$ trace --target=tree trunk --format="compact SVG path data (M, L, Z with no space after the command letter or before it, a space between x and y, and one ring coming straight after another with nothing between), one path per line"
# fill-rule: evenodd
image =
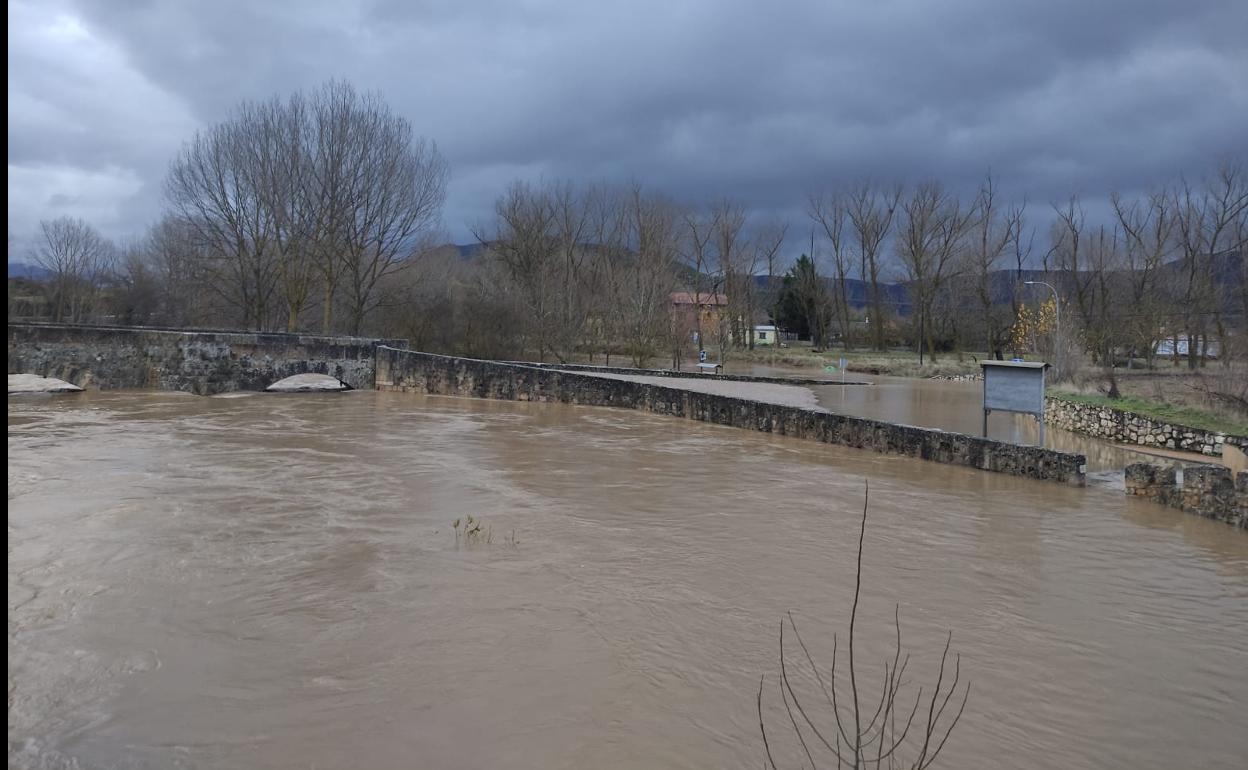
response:
M332 332L333 298L333 287L331 283L326 282L324 293L324 303L322 311L322 333L329 336Z

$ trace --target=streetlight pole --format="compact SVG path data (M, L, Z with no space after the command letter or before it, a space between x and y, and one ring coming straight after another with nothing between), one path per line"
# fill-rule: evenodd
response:
M1055 325L1056 327L1054 335L1055 347L1055 367L1057 376L1060 376L1060 297L1056 289L1051 285L1042 281L1025 281L1024 285L1041 285L1050 289L1053 293L1055 300Z

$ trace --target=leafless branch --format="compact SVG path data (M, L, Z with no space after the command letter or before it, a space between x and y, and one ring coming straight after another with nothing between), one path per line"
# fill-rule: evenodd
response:
M811 710L798 694L789 665L784 619L779 626L779 687L781 700L804 757L814 767L818 766L815 749L821 744L836 760L838 767L889 769L900 764L915 770L927 768L936 761L965 710L970 686L962 683L960 655L954 654L950 668L952 633L948 633L932 688L918 687L912 702L902 706L901 696L908 684L906 674L911 656L903 650L899 605L894 606L894 650L891 659L885 659L874 706L865 701L854 652L863 577L863 554L869 505L869 488L864 491L864 504L859 531L854 597L849 620L848 657L850 701L844 713L839 706L837 668L837 640L833 634L833 661L830 676L825 678L798 629L792 611L786 617L800 650L799 665L804 660L831 713L824 717ZM776 767L762 709L763 681L760 677L757 707L769 767ZM922 729L912 733L921 706L926 714L918 722ZM818 740L813 743L806 738L808 732Z

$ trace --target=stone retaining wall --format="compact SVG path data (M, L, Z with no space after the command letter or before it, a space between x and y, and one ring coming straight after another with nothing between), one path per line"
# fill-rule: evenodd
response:
M1176 468L1146 463L1135 463L1127 467L1124 472L1126 494L1145 497L1177 509L1228 523L1239 528L1248 528L1248 471L1241 471L1232 479L1231 471L1226 467L1214 465L1201 465L1183 468L1182 484L1178 481Z
M1222 456L1224 444L1230 444L1248 452L1248 437L1208 431L1154 420L1134 413L1102 406L1082 404L1059 398L1047 397L1045 405L1045 417L1048 424L1071 431L1117 442L1193 452L1211 456Z
M883 422L649 384L531 366L434 355L381 346L377 350L376 387L380 390L411 391L429 394L526 401L542 401L636 409L673 416L958 465L1014 475L1083 485L1087 463L1083 456L1036 447L1025 447L973 436Z
M384 341L393 347L406 347L406 341L259 332L173 330L138 327L116 327L31 323L8 325L8 372L57 377L83 387L106 389L135 388L187 391L203 395L238 390L261 390L276 381L295 374L318 373L334 376L354 388L373 388L375 346Z

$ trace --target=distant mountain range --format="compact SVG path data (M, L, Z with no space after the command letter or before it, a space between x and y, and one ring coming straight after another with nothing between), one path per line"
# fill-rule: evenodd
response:
M34 264L18 262L19 263L8 263L8 278L20 278L34 280L45 280L52 275L51 271Z
M1020 281L1044 281L1054 284L1068 299L1073 293L1073 281L1068 273L1028 269L1019 272L1012 269L999 269L990 274L990 292L994 304L1010 304ZM1237 285L1241 268L1242 252L1227 251L1215 255L1210 261L1209 269L1213 272L1214 283L1225 286ZM907 317L913 310L909 283L904 281L886 282L881 285L883 302L892 313ZM447 244L437 247L434 252L446 255L455 255L467 262L479 257L486 248L482 243L464 244ZM867 308L869 297L869 283L852 277L846 281L850 304L858 310ZM1178 260L1162 265L1162 284L1181 280L1183 268ZM1023 286L1023 299L1044 299L1050 294L1044 286ZM770 280L781 281L782 276L771 277L755 276L756 286L765 289ZM1238 308L1238 299L1228 296L1229 308ZM835 282L830 276L827 280L829 289L834 288ZM683 277L688 278L693 274L690 268Z
M994 305L1008 304L1013 301L1015 291L1021 288L1023 300L1043 300L1050 296L1049 290L1043 286L1017 286L1023 281L1042 281L1052 284L1062 293L1065 301L1069 301L1075 292L1073 275L1068 272L1049 272L1027 268L1020 272L1012 269L993 270L989 275L989 291ZM1226 251L1213 256L1205 268L1212 272L1213 284L1225 287L1237 287L1241 274L1243 254L1235 251ZM913 309L909 282L887 282L881 285L884 304L900 316L908 316ZM846 279L850 304L857 309L867 308L869 296L869 283L856 279ZM1178 286L1184 283L1184 266L1176 259L1161 266L1158 279L1160 285ZM1236 288L1226 295L1227 312L1237 313L1241 307ZM765 276L755 276L758 286L765 288L769 279ZM826 278L830 291L836 286L833 278Z
M1070 275L1031 269L1020 272L1002 269L990 273L990 290L994 304L1007 304L1011 301L1018 282L1032 280L1054 282L1068 297L1072 291ZM1213 272L1214 283L1229 287L1237 283L1243 257L1241 252L1228 251L1215 255L1210 261L1209 269ZM909 284L903 281L882 283L883 302L891 312L903 316L909 315L913 309ZM478 258L487 247L481 243L461 244L448 243L434 248L430 253L470 261ZM41 281L51 277L51 272L35 264L20 262L8 263L8 277ZM869 283L852 277L846 281L850 304L857 309L866 309L869 299ZM1162 266L1163 282L1181 280L1182 263L1174 261ZM1045 298L1049 290L1041 286L1023 287L1027 298ZM773 279L755 275L756 286L766 289L769 280L781 281L783 277L777 276ZM826 278L830 289L835 287L834 279Z
M1018 281L1039 280L1055 281L1055 277L1041 270L1025 270L1020 273L1014 270L997 270L989 273L989 291L994 304L1009 304L1013 299L1013 294ZM907 317L913 310L909 282L883 282L881 286L882 302L890 312ZM858 310L867 309L869 302L870 283L859 279L849 278L845 280L850 305ZM1048 296L1048 290L1042 287L1024 287L1023 299L1037 298L1042 299ZM762 289L767 288L769 276L756 276L756 284ZM826 277L829 291L834 291L836 282L834 278ZM775 277L778 283L783 277Z

